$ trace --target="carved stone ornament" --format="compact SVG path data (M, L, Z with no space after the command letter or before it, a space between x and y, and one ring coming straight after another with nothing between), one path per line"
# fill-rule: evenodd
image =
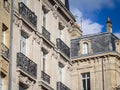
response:
M62 22L59 22L59 29L62 30L65 28L65 27Z
M23 74L18 74L20 75L17 77L19 77L19 81L23 88L26 89L33 85L34 83L35 82L31 80L27 77L22 75Z
M38 36L34 34L33 36L33 40L37 41L35 42L38 43L40 45L41 44L41 40Z
M43 5L42 8L45 13L48 13L50 11L46 5Z
M13 21L17 27L21 27L22 25L22 20L21 20L15 16L14 17Z

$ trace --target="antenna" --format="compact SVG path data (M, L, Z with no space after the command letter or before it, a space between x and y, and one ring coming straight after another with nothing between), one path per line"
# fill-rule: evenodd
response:
M80 29L82 30L82 17L81 15L80 20L81 25Z

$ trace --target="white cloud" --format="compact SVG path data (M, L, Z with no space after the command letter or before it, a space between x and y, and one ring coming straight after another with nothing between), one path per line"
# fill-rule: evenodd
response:
M119 38L120 38L120 33L113 33Z
M75 5L79 7L80 10L87 10L87 12L90 11L99 10L103 8L114 8L115 7L115 3L114 0L79 0L73 1L75 0L70 0L71 5Z
M93 20L83 18L83 16L82 12L77 9L78 8L74 8L73 7L72 12L76 18L77 21L81 28L83 32L83 35L90 34L92 34L102 32L102 30L103 26L98 23L91 21Z

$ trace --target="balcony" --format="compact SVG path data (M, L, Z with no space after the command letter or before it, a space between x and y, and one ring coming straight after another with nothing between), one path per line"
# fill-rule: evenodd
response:
M72 90L69 88L61 82L57 82L57 90Z
M50 41L50 33L44 28L46 27L42 27L42 34L46 39Z
M35 63L22 53L20 52L18 53L17 54L17 66L28 74L35 78L37 77L37 64Z
M68 57L70 58L70 48L59 38L57 39L56 40L58 49Z
M20 2L19 5L19 12L23 17L25 19L29 22L35 27L37 27L37 16L33 13L35 12L33 12L22 2Z
M6 45L2 43L2 56L8 60L9 58L9 49L5 46Z
M43 80L49 84L50 84L50 76L43 71L41 71L41 76L42 80Z

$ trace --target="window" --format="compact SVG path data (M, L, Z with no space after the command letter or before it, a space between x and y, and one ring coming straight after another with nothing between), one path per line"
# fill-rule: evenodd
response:
M4 90L4 78L6 76L2 73L0 73L0 90Z
M21 31L20 44L20 49L21 53L26 54L26 45L27 37L25 33Z
M90 90L90 73L88 72L89 73L85 73L81 74L82 76L82 90Z
M9 0L3 0L3 6L9 13L10 9L10 5L8 1Z
M2 43L5 44L6 44L6 32L8 28L5 24L2 24Z
M41 64L42 68L42 72L43 70L45 73L46 61L46 54L43 50L42 52L42 66Z
M59 21L58 28L58 34L59 38L62 38L62 30L66 27L60 22Z
M85 54L88 54L88 43L83 43L83 47L82 45L83 49L82 50L84 51L81 53Z
M46 27L46 14L44 10L42 10L42 26L45 27Z
M62 79L62 70L64 66L63 63L59 62L58 65L59 65L58 68L59 77L59 81L62 81L63 77Z

